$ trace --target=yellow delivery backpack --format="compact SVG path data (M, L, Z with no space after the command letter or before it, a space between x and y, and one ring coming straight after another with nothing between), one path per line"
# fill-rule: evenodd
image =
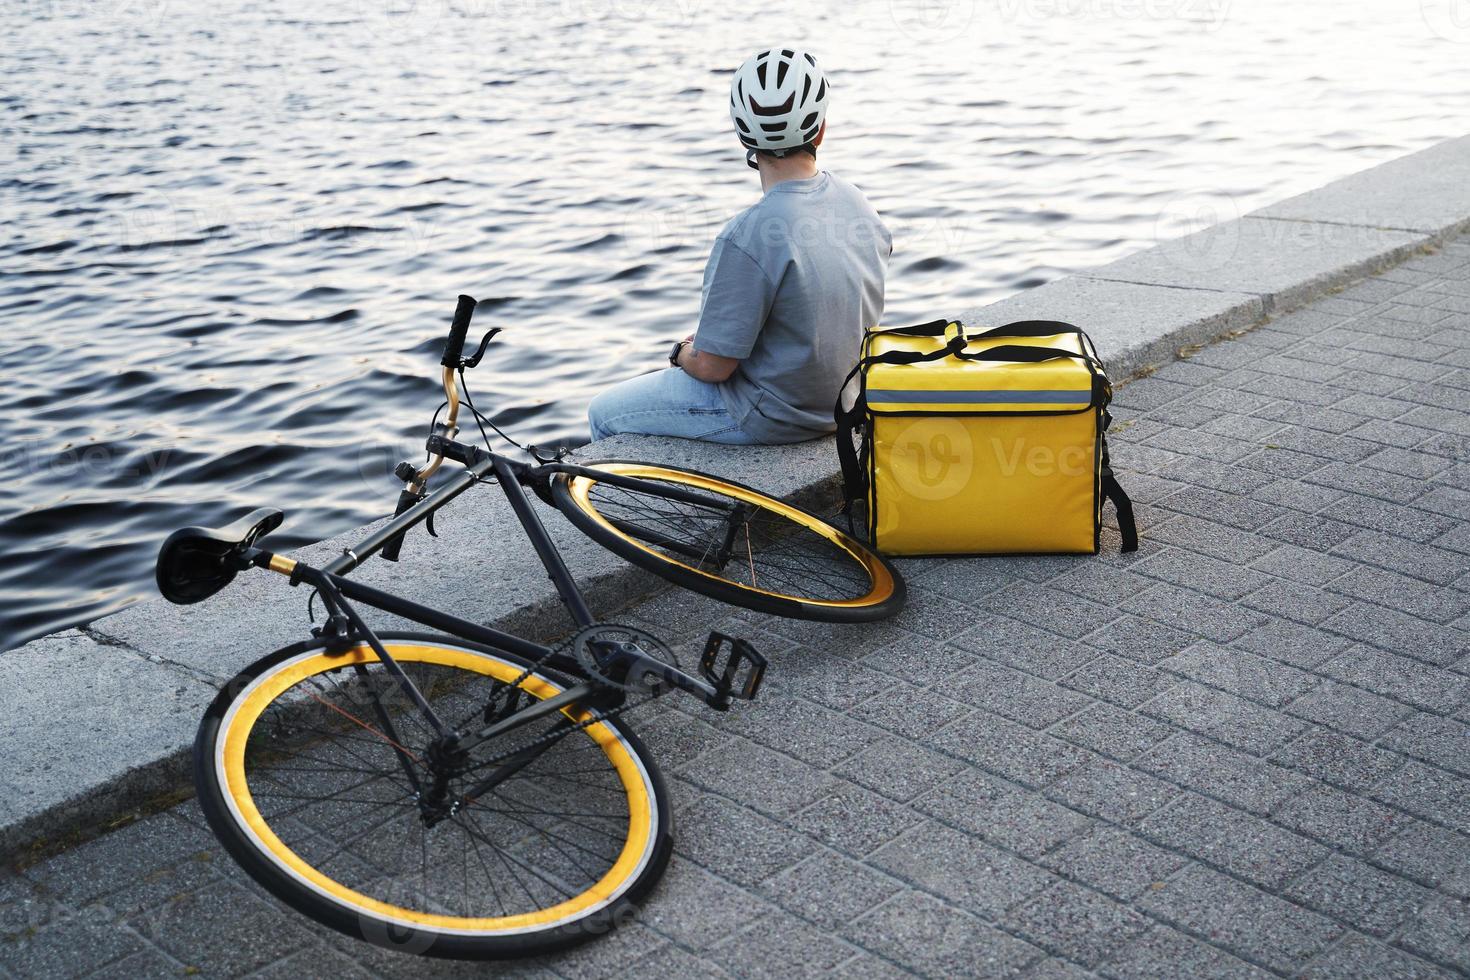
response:
M1124 551L1137 550L1136 530L1130 501L1111 472L1105 438L1112 389L1091 341L1079 327L1057 321L1020 321L972 334L959 321L939 320L919 326L869 330L852 376L857 379L856 401L847 409L840 394L835 414L847 512L859 500L865 500L868 538L875 548L892 555L1047 553L1097 553L1104 497L1115 503Z

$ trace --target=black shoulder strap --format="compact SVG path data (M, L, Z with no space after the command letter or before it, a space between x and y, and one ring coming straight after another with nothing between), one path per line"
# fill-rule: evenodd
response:
M1137 529L1131 501L1117 480L1111 467L1108 447L1105 438L1100 441L1102 453L1100 491L1103 497L1111 501L1114 505L1118 520L1121 539L1121 551L1125 553L1137 551L1138 545Z
M866 493L866 483L858 455L855 440L863 423L864 408L861 390L855 397L851 408L843 409L843 394L849 384L862 370L863 364L861 360L847 375L839 389L834 410L837 446L843 489L843 505L840 512L849 515L855 501Z
M1032 345L1001 345L996 347L972 352L968 351L957 352L955 356L961 360L983 361L1038 362L1055 359L1071 358L1096 363L1091 356L1073 351Z
M1089 354L1091 359L1101 367L1101 360L1091 339L1081 328L1068 322L1049 320L1026 320L1012 322L971 336L971 340L995 337L1035 337L1050 336L1067 333L1074 334L1080 338L1084 350Z
M1050 336L1065 333L1086 334L1078 327L1068 322L1047 320L1026 320L1011 322L974 335L973 338L1002 337Z

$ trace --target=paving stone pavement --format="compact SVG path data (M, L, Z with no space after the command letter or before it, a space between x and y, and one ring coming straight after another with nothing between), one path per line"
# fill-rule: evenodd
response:
M665 880L629 927L570 954L503 967L428 962L356 944L290 914L240 875L188 802L1 879L0 971L9 976L431 976L435 975L638 976L967 975L1049 977L1436 977L1470 973L1470 303L1470 243L1462 240L1123 386L1115 403L1114 458L1137 504L1145 541L1136 555L1118 555L1114 533L1101 556L904 562L911 604L895 622L854 629L774 620L672 593L621 616L688 643L717 624L749 635L773 660L762 699L724 716L672 701L648 709L639 726L668 775L676 812L676 854Z

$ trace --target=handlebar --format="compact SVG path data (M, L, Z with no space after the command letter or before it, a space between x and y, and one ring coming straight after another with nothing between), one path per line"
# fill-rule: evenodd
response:
M459 392L454 373L466 366L462 357L464 344L477 303L474 297L461 293L441 357L443 384L447 409L443 424L435 430L435 435L452 440L458 429ZM406 483L399 497L394 516L399 517L421 502L426 496L428 479L441 467L445 457L437 453L422 468L406 463L394 472ZM398 561L405 532L398 532L383 544L380 555L387 560ZM473 360L477 363L494 330L482 342Z
M459 367L464 343L477 301L469 295L461 294L458 298L458 303L446 342L441 363L444 367L454 369Z

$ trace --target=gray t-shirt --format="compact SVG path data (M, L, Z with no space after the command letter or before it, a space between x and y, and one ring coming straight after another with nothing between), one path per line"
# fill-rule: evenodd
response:
M718 235L705 270L695 350L741 360L733 375L719 386L728 411L747 434L767 444L801 441L834 431L832 410L843 379L857 361L864 329L878 324L883 310L885 269L891 250L891 234L861 192L848 182L824 171L808 179L784 181L771 188L760 201L731 220Z

